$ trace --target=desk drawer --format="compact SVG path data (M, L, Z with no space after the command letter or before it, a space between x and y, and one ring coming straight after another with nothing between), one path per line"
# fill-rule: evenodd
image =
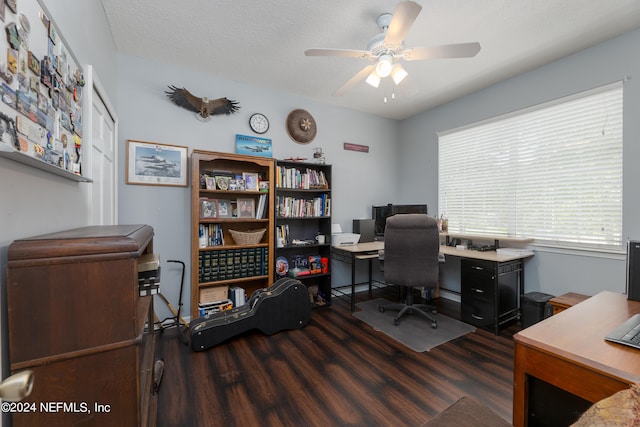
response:
M461 304L461 320L466 323L476 326L486 328L494 327L495 320L494 307L493 301L482 298L471 298L473 299L468 299Z
M493 300L495 293L495 268L494 263L468 259L461 259L461 293L468 298L480 298Z

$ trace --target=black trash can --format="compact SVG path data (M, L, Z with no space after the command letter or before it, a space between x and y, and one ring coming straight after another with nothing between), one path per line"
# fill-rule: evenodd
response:
M555 297L552 295L540 292L530 292L521 296L521 319L522 327L526 328L535 324L552 315L552 309L549 300Z

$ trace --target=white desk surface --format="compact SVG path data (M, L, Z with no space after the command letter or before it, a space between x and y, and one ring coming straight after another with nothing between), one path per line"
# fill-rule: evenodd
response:
M518 254L499 254L495 251L487 251L483 252L474 250L464 249L458 249L454 247L444 245L440 245L440 253L446 255L484 260L496 262L506 262L529 257L534 255L532 253ZM384 241L375 241L371 242L360 243L353 245L343 245L335 247L336 249L355 254L364 254L368 252L373 252L385 249L384 248Z
M440 245L440 253L445 255L468 258L491 261L494 262L505 262L527 258L533 256L533 252L520 254L512 253L514 254L500 254L495 251L481 251L466 249L458 249L454 247L444 245Z
M531 243L535 240L531 238L500 237L498 236L486 236L460 233L448 232L441 232L440 235L441 238L445 237L453 238L457 238L467 240L474 240L493 241L497 240L503 243L509 243L526 244Z

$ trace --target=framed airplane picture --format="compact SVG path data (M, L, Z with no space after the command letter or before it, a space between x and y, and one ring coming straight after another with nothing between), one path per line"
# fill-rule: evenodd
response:
M270 139L236 134L236 153L238 154L268 157L272 157L272 140Z
M142 185L188 186L188 164L187 159L188 147L151 142L147 142L132 140L127 140L126 173L126 183Z

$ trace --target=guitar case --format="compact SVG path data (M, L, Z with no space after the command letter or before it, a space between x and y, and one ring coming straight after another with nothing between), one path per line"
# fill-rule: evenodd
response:
M246 304L235 308L192 320L189 329L192 351L204 351L242 333L256 329L267 335L271 335L279 331L302 328L310 322L311 306L307 289L299 280L291 278L281 278L270 287L256 290Z

